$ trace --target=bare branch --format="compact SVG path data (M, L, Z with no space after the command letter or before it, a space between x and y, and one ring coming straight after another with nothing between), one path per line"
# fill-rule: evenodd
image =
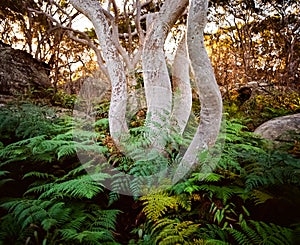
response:
M91 40L87 38L86 39L82 39L77 37L70 31L69 30L68 35L72 40L73 40L77 42L81 43L90 47L91 48L92 48L96 55L97 59L97 61L99 68L104 74L108 79L109 77L109 76L107 68L105 65L105 62L97 46L93 44ZM86 34L78 31L77 31L73 31L83 35L81 34Z
M140 0L136 0L136 12L137 10L135 21L136 26L138 35L139 35L139 41L140 45L143 45L145 37L143 30L141 26L141 9L142 7L140 3Z
M52 16L50 14L46 13L43 11L38 11L34 9L28 8L28 10L36 13L41 15L45 15L48 19L57 24L56 25L56 26L48 30L49 32L48 31L49 34L54 31L60 29L67 31L68 36L73 40L88 46L94 51L97 57L97 62L99 67L104 74L107 78L109 77L108 73L107 68L104 61L102 56L97 46L93 44L93 43L90 39L86 33L77 30L71 29L73 28L63 26L63 25ZM76 37L72 32L76 33L84 37L84 39ZM43 37L43 39L39 41L39 43L43 42L46 37ZM69 23L69 27L70 25L72 23Z

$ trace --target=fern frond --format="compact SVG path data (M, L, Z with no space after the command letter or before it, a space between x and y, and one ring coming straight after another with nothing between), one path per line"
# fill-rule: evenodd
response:
M55 176L51 174L38 172L37 171L34 171L26 173L23 177L23 179L33 177L39 179L51 180L55 180L56 178Z
M3 217L1 217L0 228L0 243L1 245L12 244L24 244L24 242L27 238L31 236L33 232L33 229L31 228L26 229L22 229L21 225L17 222L17 218L12 214L9 213Z
M38 194L43 193L50 190L54 184L51 182L49 183L36 183L32 184L30 188L24 193L24 197L25 196L32 193Z
M292 166L280 166L265 167L261 165L256 167L252 166L248 166L251 167L251 170L248 170L248 173L246 177L246 184L247 190L251 190L258 187L271 185L288 183L289 184L294 184L299 185L300 183L299 179L300 177L300 173L299 169Z
M223 175L215 173L205 173L197 172L199 173L194 173L193 172L192 177L191 179L195 181L214 182L218 182L221 181L224 177Z
M262 204L266 202L266 201L274 198L275 197L265 192L258 190L252 190L250 194L251 197L254 201L255 205Z
M112 204L120 199L120 197L119 193L112 191L110 191L109 196L108 206L111 206Z
M5 183L9 182L14 181L14 179L6 177L9 173L10 175L10 172L8 171L3 170L2 172L0 169L0 187L4 185Z
M5 159L17 157L20 155L28 152L28 149L34 148L36 146L40 144L44 141L46 136L45 135L42 135L34 137L27 139L21 140L11 144L0 150L0 158L4 158Z
M117 215L121 213L119 210L115 210L111 209L112 210L97 210L93 212L92 217L93 222L91 226L93 230L101 229L114 230L116 229L116 221Z
M206 224L205 226L199 227L198 232L205 240L207 240L209 244L214 244L212 243L214 242L210 243L209 241L223 241L223 242L228 241L228 235L225 229L215 224Z
M155 234L155 244L169 245L178 244L189 244L192 239L193 235L195 235L199 226L198 224L194 224L193 222L189 221L183 221L181 222L177 220L165 219L161 219L163 220L159 220L153 229L153 233Z
M268 224L264 222L250 220L248 225L244 220L241 224L242 231L236 230L232 228L228 228L226 229L234 238L237 243L242 245L245 244L266 244L281 245L285 245L292 244L293 234L291 229L270 223Z
M77 150L76 149L74 146L75 146L74 142L67 142L67 143L59 147L59 149L57 153L57 159L59 160L64 157L69 157L75 155L76 155Z
M81 175L86 174L86 169L89 165L89 163L88 163L81 165L73 169L66 174L60 178L60 181L62 181L76 177L77 177Z
M191 201L189 196L185 195L172 195L170 196L167 192L163 191L157 191L159 192L154 192L149 194L145 196L140 197L140 199L143 203L144 206L143 211L149 220L156 221L166 213L169 209L178 210L179 207L181 207L188 211L192 210L191 209Z
M223 203L226 203L228 199L235 195L240 195L244 194L244 189L240 187L236 186L219 186L204 184L199 186L199 190L207 191L215 195L215 196L223 201Z
M64 182L58 183L52 183L51 186L47 185L46 187L51 187L42 194L41 194L40 198L46 198L54 196L64 196L74 198L85 198L90 199L92 198L103 191L103 185L98 181L102 181L108 177L108 175L107 174L103 174L99 173L101 174L96 174L91 176L87 175L82 176L75 179L72 179Z
M120 211L117 210L97 210L83 216L80 216L76 218L67 225L65 225L65 228L59 231L62 236L62 240L69 241L79 242L85 244L118 244L114 242L113 232L115 229L116 221L116 217ZM85 229L82 229L85 224L88 224Z
M236 244L245 245L243 244L248 245L254 244L249 240L248 236L241 231L234 229L230 229L229 232L229 233L233 236L234 240L238 243Z
M148 219L155 221L159 219L161 216L167 212L168 208L174 209L178 209L178 205L177 198L173 196L169 196L166 192L158 192L153 194L148 194L150 195L140 197L140 200L143 201L143 205L144 205L143 211L146 215Z
M47 218L47 213L46 209L51 205L51 201L32 200L28 199L25 199L21 200L16 200L4 203L0 206L6 209L16 217L19 224L21 224L22 228L23 229L33 223L39 222Z
M104 231L100 232L87 231L77 232L76 230L72 229L63 229L59 232L62 236L62 240L69 241L69 242L73 241L73 242L81 244L100 244L98 245L105 244L109 244L106 242L113 242L111 238L112 237L108 236L107 235ZM118 244L119 243L115 243L114 241L114 244Z

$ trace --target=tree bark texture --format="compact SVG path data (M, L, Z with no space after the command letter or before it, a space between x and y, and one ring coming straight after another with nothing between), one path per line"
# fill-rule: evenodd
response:
M187 173L197 161L198 154L214 145L220 130L222 115L222 98L217 84L215 78L212 66L204 45L204 29L207 22L207 16L208 0L191 0L190 3L188 19L187 40L189 56L194 74L201 104L200 119L200 123L192 141L184 155L174 175L173 180L175 183L185 176Z
M192 106L192 93L190 81L190 75L189 71L190 63L187 50L186 36L185 33L180 42L175 55L172 72L173 96L173 106L171 122L176 131L181 135L182 135L184 131L186 126L191 112Z
M144 85L148 111L147 112L147 120L149 128L149 139L158 149L163 148L165 143L163 139L162 131L164 131L170 127L170 118L172 107L172 94L171 83L167 67L164 49L164 42L171 28L186 8L189 0L166 0L159 13L150 16L147 21L147 32L143 47L142 63L144 75Z
M222 114L222 99L207 52L204 45L204 30L207 20L208 0L165 0L159 12L152 14L148 14L146 36L140 31L141 36L142 58L142 62L147 110L147 123L151 145L147 150L157 149L161 152L165 146L165 139L164 135L169 133L169 129L175 125L170 121L175 120L178 127L178 132L182 135L191 111L192 98L189 77L189 68L190 62L193 71L201 104L200 123L192 141L184 155L173 177L173 182L180 180L197 162L197 155L215 144L220 129ZM121 145L121 136L128 133L126 121L127 87L127 82L124 64L132 70L128 57L120 45L117 35L117 24L112 16L102 8L100 2L96 0L70 0L74 7L88 17L93 22L100 45L101 50L108 72L112 87L111 101L109 114L110 132L112 137L117 144ZM184 38L178 48L173 67L173 82L175 95L172 102L172 90L166 60L164 48L165 39L175 23L185 11L189 4L189 9L186 40Z
M70 0L71 4L79 11L88 17L93 24L96 32L107 68L112 87L109 115L109 123L111 136L117 145L120 145L121 138L128 133L128 129L126 121L127 90L126 76L124 66L113 41L110 27L106 16L103 9L98 1L94 0Z

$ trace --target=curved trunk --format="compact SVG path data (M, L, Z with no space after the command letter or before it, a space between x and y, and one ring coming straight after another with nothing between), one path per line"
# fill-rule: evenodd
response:
M207 21L207 16L208 0L191 0L189 11L187 36L188 50L191 63L194 72L201 105L200 119L200 123L192 141L181 161L177 169L173 178L173 183L175 183L181 179L193 166L197 161L197 156L202 151L214 145L215 142L219 133L222 116L222 100L219 88L216 82L213 70L205 48L203 31Z
M172 95L171 84L165 58L164 44L167 34L176 21L186 8L189 0L166 0L159 13L149 16L147 25L149 26L145 39L142 58L142 63L144 75L144 80L145 92L148 110L147 113L147 120L149 129L149 139L157 150L162 150L165 144L163 135L170 126L170 118L172 107Z
M111 31L106 17L103 9L98 1L94 0L70 0L71 4L79 11L88 17L93 24L96 32L107 68L112 87L111 100L109 114L109 120L110 132L111 136L117 145L120 145L121 138L128 133L128 129L126 121L127 88L126 78L125 71L123 64L116 48L112 39Z
M186 126L191 112L192 104L192 93L191 88L189 71L190 63L188 56L187 50L186 35L184 35L178 47L174 60L172 74L173 93L174 92L173 100L172 123L178 133L182 135Z

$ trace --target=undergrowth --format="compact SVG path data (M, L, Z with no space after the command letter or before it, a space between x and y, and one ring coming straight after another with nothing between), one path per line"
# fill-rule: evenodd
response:
M166 149L164 153L151 152L145 158L145 147L149 145L143 125L131 128L125 153L117 150L110 139L108 131L109 126L107 118L102 118L91 124L78 122L67 116L58 117L56 113L46 108L26 104L2 108L0 114L0 190L2 194L0 201L1 220L0 229L0 244L176 244L295 244L299 241L300 167L298 155L279 148L274 149L270 143L251 133L239 120L231 119L226 122L226 132L220 135L222 144L199 156L200 165L213 163L217 165L213 171L205 173L196 168L191 174L181 181L172 186L166 177L173 171L166 171L180 162L182 152L191 138L188 134L182 137L174 133L165 137ZM118 193L127 191L135 197L127 205L135 206L135 211L129 214L125 214L125 197ZM125 240L125 233L131 234L129 239ZM119 220L127 223L120 227ZM134 216L125 221L122 217ZM152 174L163 173L154 178ZM111 191L106 189L109 181ZM223 154L213 154L221 150Z

